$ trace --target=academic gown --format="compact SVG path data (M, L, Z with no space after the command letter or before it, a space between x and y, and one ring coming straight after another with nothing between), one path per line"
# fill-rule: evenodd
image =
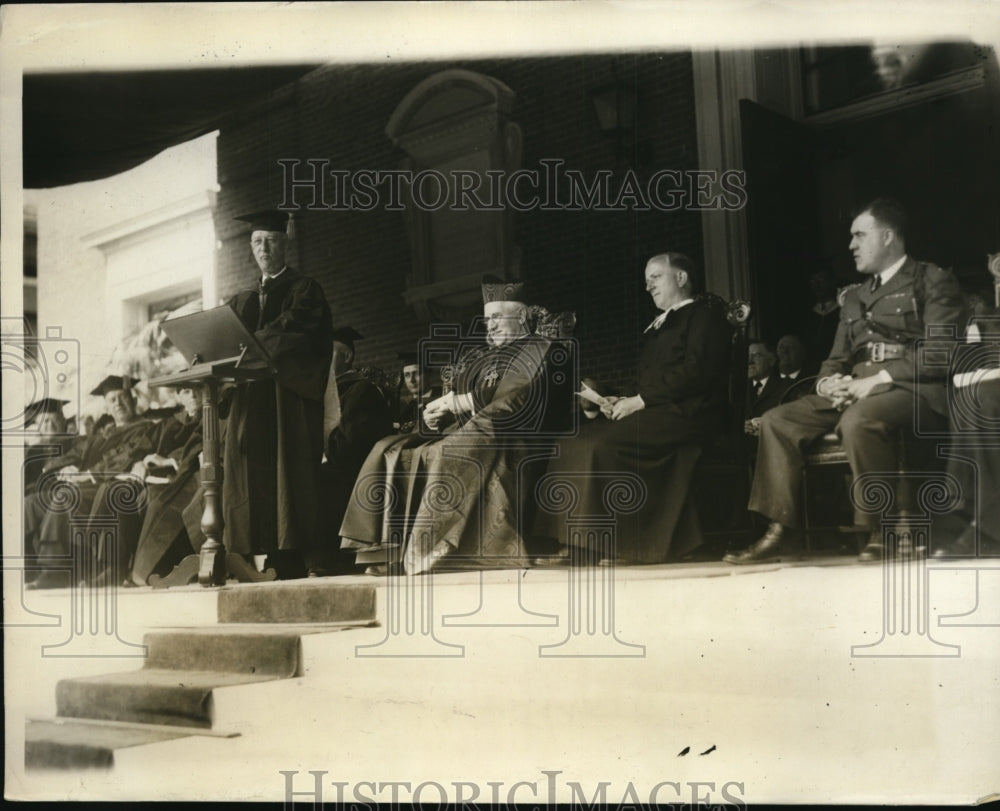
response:
M199 455L203 448L202 421L198 418L191 420L192 427L184 443L165 455L177 461L178 468L167 483L147 483L148 502L143 522L135 547L131 576L136 584L145 584L150 574L156 572L165 574L185 556L192 551L192 546L184 527L182 512L193 500L200 484L200 472Z
M36 484L36 492L25 500L25 534L34 538L39 558L70 554L70 522L85 520L89 529L95 518L117 517L118 532L126 531L137 520L141 522L142 499L135 490L135 498L128 497L112 501L109 497L115 475L128 473L134 464L150 453L164 451L178 435L172 425L157 424L142 418L136 418L126 425L111 427L106 436L92 435L73 443L67 453L49 462ZM97 481L57 485L56 480L59 469L74 464L81 472L89 471ZM71 510L63 509L59 501L60 489L70 487L74 504ZM81 553L100 555L100 543L92 546L88 543L82 548Z
M327 551L339 548L339 530L358 475L375 443L392 432L392 414L380 390L355 370L350 370L336 377L341 410L340 421L327 437L326 460L321 467L321 508L319 549Z
M229 406L224 462L223 508L225 525L224 544L231 553L266 554L279 550L307 549L314 540L319 496L318 478L323 449L323 401L332 353L332 323L330 309L319 283L288 267L272 283L262 305L258 289L243 291L229 303L268 353L277 369L276 378L239 384L234 388Z

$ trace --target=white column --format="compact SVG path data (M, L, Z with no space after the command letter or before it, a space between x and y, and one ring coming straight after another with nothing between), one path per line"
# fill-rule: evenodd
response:
M757 85L753 50L738 51L697 51L693 53L693 69L699 168L720 171L743 169L743 160L739 106L740 98L757 99ZM749 279L746 216L745 211L702 211L702 223L706 289L726 298L749 298L751 288Z

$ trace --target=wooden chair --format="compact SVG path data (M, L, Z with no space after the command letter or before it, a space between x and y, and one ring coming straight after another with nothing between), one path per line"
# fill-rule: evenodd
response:
M852 478L847 456L840 439L835 431L830 431L817 439L809 446L803 460L802 478L803 532L806 553L812 552L812 534L819 530L836 530L849 534L853 528L839 524L817 525L813 520L810 508L810 470L838 465L846 468L845 480L848 500ZM897 472L902 475L925 463L931 458L924 444L920 440L909 438L902 432L897 432L896 440L898 465ZM812 376L798 381L785 392L781 399L782 405L814 391L818 377ZM910 494L905 488L904 478L904 489L897 493L898 502L905 511Z

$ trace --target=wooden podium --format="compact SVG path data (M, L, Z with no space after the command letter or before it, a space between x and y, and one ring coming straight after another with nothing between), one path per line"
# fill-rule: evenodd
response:
M201 387L204 393L202 410L203 462L200 473L204 492L204 509L200 526L207 539L198 554L187 555L167 576L150 575L149 582L155 589L191 583L196 577L199 584L206 587L224 585L229 575L241 582L257 582L277 579L273 568L260 573L239 554L228 553L222 543L224 524L222 505L223 464L220 455L218 401L221 384L266 379L274 376L275 370L267 354L231 308L224 306L163 322L163 330L187 359L191 369L148 380L149 387L188 385Z

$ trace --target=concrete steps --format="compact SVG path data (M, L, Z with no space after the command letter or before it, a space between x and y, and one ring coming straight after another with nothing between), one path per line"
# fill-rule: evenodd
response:
M57 719L28 720L25 741L25 768L30 769L112 769L116 750L212 732L217 721L213 698L218 690L298 677L303 672L302 637L376 625L376 593L375 584L301 583L271 583L220 589L217 593L217 624L187 628L167 628L149 631L143 637L148 652L141 669L66 679L56 685Z
M74 769L110 769L114 762L114 752L119 749L187 737L191 734L184 730L167 730L151 726L133 727L57 719L44 721L31 721L26 726L25 759L27 768Z

